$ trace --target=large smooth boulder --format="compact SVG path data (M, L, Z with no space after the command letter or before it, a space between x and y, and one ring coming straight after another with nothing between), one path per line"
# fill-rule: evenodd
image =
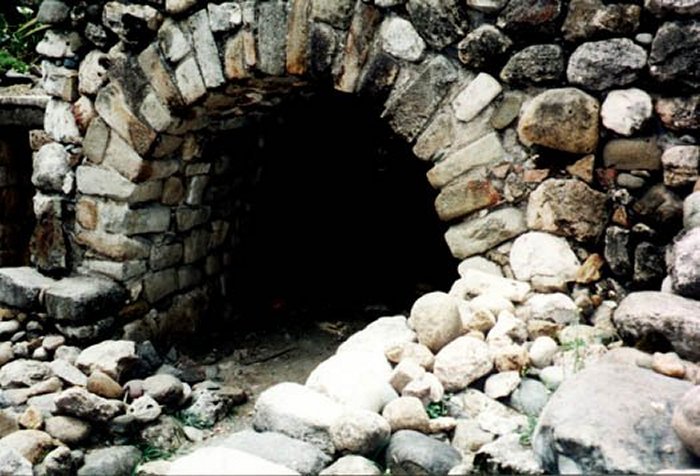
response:
M696 345L700 340L700 302L672 294L652 291L634 292L623 299L613 315L613 321L620 335L627 340L634 342L641 340L653 341L662 338L669 344L678 355L689 360L696 361L700 360L700 348Z
M690 455L671 428L671 417L675 404L692 385L688 382L663 376L652 371L634 366L607 363L589 366L561 385L544 408L533 437L533 448L547 473L644 473L649 474L665 468L683 469L693 467Z
M286 382L275 385L264 391L259 397L255 405L255 412L253 420L253 427L258 431L273 431L314 444L323 451L329 454L334 454L335 450L330 431L332 425L340 418L344 411L343 406L326 396L305 386L294 383Z
M306 386L328 396L338 402L353 407L378 412L390 401L399 396L389 382L391 367L382 353L361 351L347 351L335 355L320 363L309 375L306 381Z

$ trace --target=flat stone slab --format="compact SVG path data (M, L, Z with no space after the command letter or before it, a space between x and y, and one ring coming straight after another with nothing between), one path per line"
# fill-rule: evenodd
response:
M41 292L56 282L54 280L43 275L34 268L26 267L18 267L16 268L0 268L0 303L13 307L24 309L37 309L40 305L40 296Z
M49 316L59 321L78 321L95 320L112 314L121 307L126 296L125 291L116 282L103 278L82 276L64 278L46 289L45 296L46 308Z

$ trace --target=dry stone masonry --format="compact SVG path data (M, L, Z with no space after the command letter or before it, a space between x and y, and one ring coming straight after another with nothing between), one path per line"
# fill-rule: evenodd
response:
M171 453L184 441L202 439L195 426L212 426L246 395L211 381L217 372L191 367L176 355L160 356L149 341L194 333L212 302L234 298L225 274L243 232L242 209L221 201L233 179L254 180L236 168L236 155L206 153L211 136L229 131L245 134L256 115L271 114L285 98L327 88L372 99L393 131L410 143L417 158L431 165L426 179L436 191L435 210L448 227L444 238L459 264L460 277L449 290L419 297L408 316L384 317L352 337L310 374L305 384L282 383L267 390L256 403L254 430L238 433L171 462L141 467L142 474L251 473L309 474L380 473L377 461L392 472L465 473L472 471L529 473L582 472L642 473L698 467L697 391L686 392L698 381L700 289L700 5L697 0L647 0L644 5L581 0L245 0L210 2L194 0L105 1L43 0L38 17L50 27L38 46L47 96L43 129L31 132L34 229L28 266L0 269L0 472L19 474L131 474L141 457L133 442ZM13 173L0 137L0 259L13 247ZM82 452L97 440L119 445ZM622 346L621 339L656 352L648 353Z

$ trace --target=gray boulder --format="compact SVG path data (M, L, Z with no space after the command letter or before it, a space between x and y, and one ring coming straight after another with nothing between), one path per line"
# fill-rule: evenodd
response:
M613 321L621 337L632 342L643 340L651 342L660 340L664 343L669 344L680 357L697 362L700 358L700 350L696 344L700 338L700 302L671 294L651 291L633 292L623 299L613 315Z
M108 475L115 476L131 476L134 469L140 461L142 457L141 453L135 446L110 446L110 447L92 450L87 453L83 466L78 470L77 475L82 476Z
M386 452L386 465L391 474L447 474L449 470L461 462L461 457L458 451L448 444L412 430L402 430L395 433L392 437Z
M531 448L522 444L520 435L516 433L511 433L499 437L494 441L483 445L475 455L474 460L474 467L486 474L542 474L543 471L535 454Z
M690 21L672 21L664 23L658 30L653 41L649 61L651 75L660 82L678 84L692 88L700 87L700 26L700 20ZM694 2L682 2L689 5Z
M690 383L660 375L650 370L624 365L606 363L589 366L562 384L550 400L543 411L533 437L533 448L545 471L551 473L652 473L664 468L682 469L692 467L691 457L671 428L670 422L674 406L681 396L691 387Z

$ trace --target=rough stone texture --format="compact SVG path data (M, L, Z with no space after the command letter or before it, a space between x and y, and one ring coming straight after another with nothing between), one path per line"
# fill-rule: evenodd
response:
M517 85L546 84L558 82L564 76L565 66L565 60L563 51L560 46L552 44L544 44L540 45L532 45L525 48L512 55L501 71L500 78L508 84Z
M696 338L700 313L700 305L697 301L666 293L647 291L632 293L623 299L613 316L614 323L621 336L627 339L637 341L644 338L652 340L663 338L680 357L695 361L700 358L700 352L692 344Z
M692 193L685 198L683 207L684 223L684 228L687 230L700 226L700 191Z
M530 195L527 211L527 219L528 227L574 238L578 241L594 241L600 236L604 229L607 220L606 197L603 193L594 190L579 180L555 179L549 179L544 182Z
M448 444L436 440L416 431L408 430L402 430L393 435L386 453L386 464L392 474L446 474L452 468L461 462L461 458L458 452Z
M696 228L690 230L674 243L669 261L670 274L674 291L678 294L691 298L698 299L700 296L700 250L699 246L700 236L700 229Z
M392 128L407 139L411 140L417 136L425 123L433 113L445 93L447 87L457 79L457 72L455 66L441 55L427 61L415 78L402 88L395 89L386 104L382 115Z
M489 207L498 203L501 197L497 189L493 186L491 182L486 180L474 180L467 177L455 180L442 189L435 201L435 207L439 217L443 220L448 221L463 216L480 209Z
M0 269L0 302L10 306L22 309L36 309L39 305L39 296L44 290L55 282L52 278L46 277L33 268L24 267L18 268L6 268Z
M668 423L677 400L690 388L690 383L665 377L648 370L626 365L600 364L586 368L564 382L550 400L542 413L533 437L533 447L546 472L621 473L644 473L665 468L689 468L692 464L688 454Z
M409 61L417 61L421 59L426 47L425 43L415 30L410 22L399 17L391 16L384 20L380 27L379 32L383 50L397 58Z
M508 33L515 35L540 36L545 35L549 35L553 33L562 8L560 0L510 0L500 14L497 20L497 25Z
M639 27L641 9L638 5L628 4L605 4L599 0L574 0L569 3L569 9L562 28L564 38L568 41L575 41L603 37L627 35L633 34Z
M435 0L407 0L406 6L412 23L428 44L438 51L464 37L466 26L459 4L456 0L439 1Z
M110 446L112 447L92 450L87 452L83 466L77 472L77 476L90 476L98 474L108 474L116 476L129 476L133 473L134 469L141 460L142 455L138 448L131 446Z
M607 128L619 134L627 136L631 135L639 130L651 116L653 110L651 97L643 90L636 88L630 88L630 89L610 91L603 102L601 109L601 116L603 125Z
M484 24L471 31L457 46L460 61L472 69L489 70L499 67L502 63L507 52L512 45L512 41L497 28L491 25Z
M30 387L35 384L40 383L49 378L53 375L51 368L47 363L26 359L18 359L3 365L0 369L0 388L6 389L9 388Z
M518 133L520 140L527 144L535 144L572 153L589 153L594 151L598 142L598 123L599 103L595 98L575 88L549 89L537 96L524 109L518 124Z
M441 292L434 292L423 295L415 302L410 313L409 323L416 332L419 343L426 345L432 352L436 352L459 336L462 332L462 324L458 308L458 301L453 297Z
M486 251L501 243L517 236L526 231L525 217L521 211L515 208L504 208L492 212L483 217L467 220L450 228L445 234L445 238L452 253L456 258L463 259Z
M18 452L32 464L40 463L46 453L56 446L55 442L46 432L35 430L19 430L8 435L0 439L0 448L14 450Z
M654 38L649 58L650 72L653 77L660 82L680 85L692 88L700 87L700 20L687 20L685 21L670 21L661 25Z
M402 396L388 403L382 411L382 416L389 424L392 432L396 432L402 430L411 430L427 432L429 427L430 422L422 402L418 398L410 396Z
M461 275L461 279L455 282L450 292L450 294L465 300L468 295L481 295L488 294L496 296L501 296L514 302L522 302L531 289L529 284L475 269L466 269Z
M338 347L337 353L348 351L373 351L383 353L397 345L401 345L415 341L415 332L409 328L406 317L401 315L396 316L382 317L374 321L361 330L352 335Z
M571 84L580 85L585 88L597 91L616 86L623 86L635 81L646 66L647 54L645 50L628 39L623 38L584 43L575 50L569 59L567 70L567 78Z
M48 287L45 292L45 299L47 311L51 317L60 321L80 321L110 314L123 303L125 292L117 283L107 279L92 277L75 277L73 278L65 278Z
M520 435L512 433L498 438L494 442L489 442L482 446L474 456L474 467L489 474L541 474L544 472L531 447L522 445Z
M658 184L653 186L633 205L633 209L640 217L644 221L661 228L666 227L670 229L675 229L679 227L682 217L682 202L676 194L668 189L662 184Z
M675 130L700 130L700 94L682 97L660 98L655 102L655 110L664 125L670 129Z
M444 347L435 357L434 373L443 384L446 391L458 391L467 387L470 383L487 374L493 369L493 363L488 346L481 340L468 336L464 336L456 339Z
M664 184L670 187L677 187L694 183L698 180L700 172L700 146L674 146L665 150L661 157L664 173Z
M109 420L123 412L125 406L122 402L115 400L108 400L95 395L79 387L74 387L60 393L55 399L56 408L63 414L79 418L104 422Z

